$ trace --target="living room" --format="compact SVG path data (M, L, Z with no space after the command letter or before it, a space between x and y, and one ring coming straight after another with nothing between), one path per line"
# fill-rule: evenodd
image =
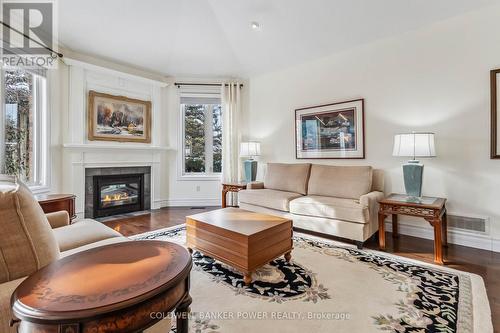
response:
M379 1L198 0L194 1L78 0L3 1L2 6L2 87L0 171L0 332L312 332L500 332L500 208L496 200L500 186L498 130L500 87L500 4L495 0Z

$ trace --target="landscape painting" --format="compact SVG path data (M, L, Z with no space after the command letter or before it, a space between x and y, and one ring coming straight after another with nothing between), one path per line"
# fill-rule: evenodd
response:
M296 158L364 158L363 100L352 101L299 109L296 110Z
M89 140L114 141L151 143L151 102L119 96L90 91L88 101L88 127L89 131L88 136Z

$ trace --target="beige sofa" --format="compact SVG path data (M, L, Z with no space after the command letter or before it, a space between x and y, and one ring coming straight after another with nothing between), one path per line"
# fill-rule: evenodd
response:
M0 333L16 332L15 328L8 327L12 317L10 303L11 296L16 287L30 274L61 257L94 247L128 240L119 233L94 220L83 220L70 225L68 213L64 212L58 212L45 215L29 189L21 183L8 176L0 175L0 229L1 233L0 242Z
M331 235L352 240L361 248L364 242L374 234L378 229L377 213L378 209L378 201L384 197L384 179L382 170L375 170L368 166L330 166L304 163L300 164L290 164L268 163L264 182L254 182L249 184L246 190L240 191L238 195L240 208L285 217L292 219L295 228Z

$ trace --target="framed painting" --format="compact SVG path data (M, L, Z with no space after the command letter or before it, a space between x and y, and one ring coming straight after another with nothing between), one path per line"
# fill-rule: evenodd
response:
M365 159L364 134L364 99L358 99L349 101L324 105L303 108L295 110L296 138L296 159Z
M500 69L490 71L491 100L491 145L490 143L491 154L490 152L491 159L500 159L500 137L499 133L500 123L499 111L500 107L499 103L500 99Z
M121 96L117 96L93 91L89 91L88 100L88 140L130 142L151 143L151 102Z

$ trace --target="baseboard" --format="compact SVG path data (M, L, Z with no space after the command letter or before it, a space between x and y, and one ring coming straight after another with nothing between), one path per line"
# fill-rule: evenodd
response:
M486 235L467 233L455 230L448 230L448 243L459 245L496 252L500 252L500 240L493 239ZM400 235L401 234L427 239L434 240L434 235L433 228L431 227L407 224L403 222L399 222L398 226ZM386 221L385 228L386 226L386 231L392 232L392 224L390 221Z
M171 199L159 200L155 201L152 208L157 209L164 207L181 207L202 206L211 207L220 206L221 202L219 198L215 199L205 198L197 199L193 199L189 198L187 199Z

